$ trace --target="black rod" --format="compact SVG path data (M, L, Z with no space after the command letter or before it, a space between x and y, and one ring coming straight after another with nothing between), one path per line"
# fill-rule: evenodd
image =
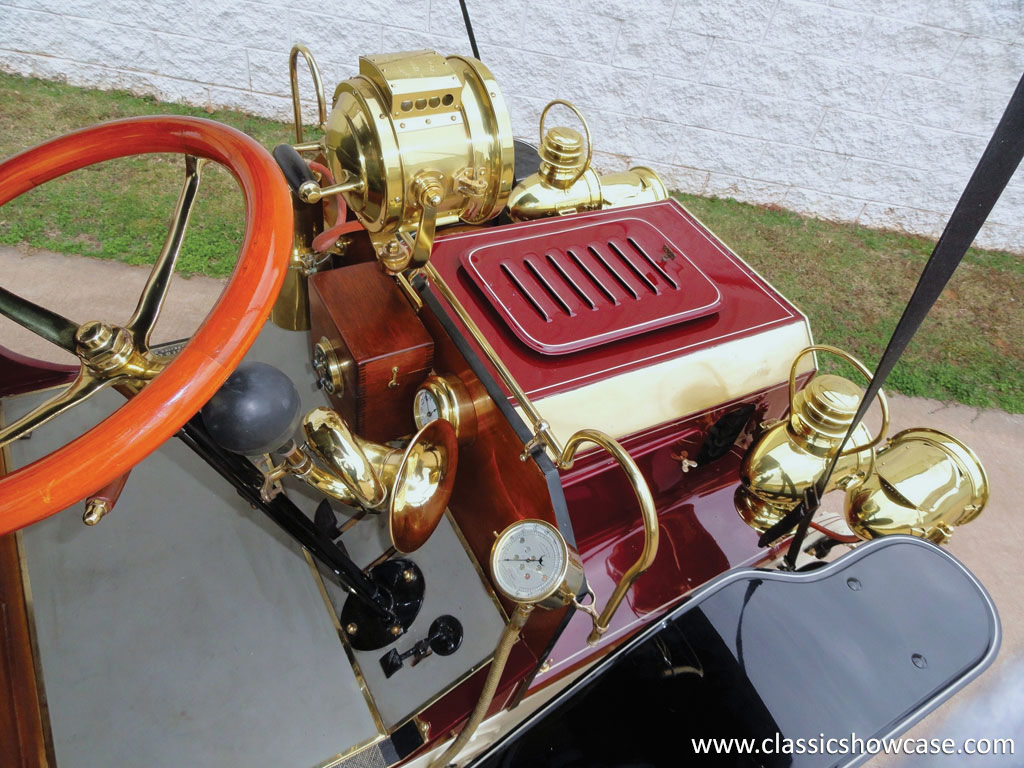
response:
M377 615L391 623L395 621L389 595L366 576L338 547L334 542L319 531L312 522L287 496L279 495L268 502L263 500L260 491L264 476L252 463L242 456L223 450L210 436L197 415L179 431L178 437L215 470L235 487L246 501L263 511L267 516L334 573L338 583L351 594L362 601Z
M466 0L459 0L462 13L474 58L480 59L480 56L468 10L466 3Z

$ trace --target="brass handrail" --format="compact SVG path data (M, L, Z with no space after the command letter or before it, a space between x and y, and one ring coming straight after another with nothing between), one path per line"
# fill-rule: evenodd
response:
M638 577L650 567L656 556L659 544L659 527L654 501L648 485L634 461L617 441L601 431L590 429L583 429L574 433L569 439L558 461L559 469L571 469L574 457L583 443L594 443L608 452L625 472L640 505L645 535L643 548L639 557L621 577L608 601L599 616L591 615L595 626L587 639L588 645L595 646L608 627L613 616L629 588Z
M303 144L303 129L301 107L298 89L297 59L300 52L306 62L313 80L317 99L319 121L317 127L321 130L325 130L327 119L325 91L319 68L308 48L302 44L296 44L291 49L289 59L289 71L296 138L297 144Z

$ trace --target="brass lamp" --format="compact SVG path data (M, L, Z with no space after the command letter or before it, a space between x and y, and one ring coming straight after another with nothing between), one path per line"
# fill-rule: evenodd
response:
M322 407L311 410L304 418L303 425L308 444L353 495L358 503L370 510L388 511L390 537L397 551L407 553L417 550L435 530L446 508L452 492L458 460L458 446L454 427L444 419L434 420L420 429L404 449L394 448L364 439L353 433L343 419L335 411Z
M540 117L540 166L538 172L526 178L512 191L508 204L510 217L517 222L578 212L657 201L668 198L667 188L654 171L647 167L637 166L627 171L600 176L591 168L592 146L589 129L584 117L574 105L562 100L554 100L545 107ZM566 127L554 127L545 133L544 122L548 111L556 104L564 105L576 114L586 134L586 153L584 157L584 137L576 130Z
M860 485L847 491L846 518L850 529L863 540L896 533L915 535L942 545L950 538L954 527L966 524L979 515L988 499L988 480L984 468L972 450L955 438L941 431L925 428L914 428L900 432L878 451L874 473Z
M863 393L854 383L842 377L828 374L816 376L798 393L795 380L798 364L802 357L814 351L827 352L842 357L870 380L871 373L862 363L843 351L830 346L816 345L805 348L794 358L789 378L790 412L788 419L763 425L761 433L744 456L740 469L741 484L735 498L738 512L749 525L762 532L770 528L798 505L807 489L816 484L831 462L857 411ZM888 402L880 391L878 397L882 413L882 424L878 435L872 438L866 426L861 424L855 429L850 445L841 454L825 491L857 487L870 474L875 460L874 447L885 437L889 424Z
M491 72L479 60L458 56L444 57L433 51L425 50L361 57L359 75L341 82L336 89L324 139L328 163L349 208L366 228L382 263L390 272L399 272L411 264L422 265L430 255L435 227L460 221L476 225L500 214L512 186L514 171L513 140L508 110Z

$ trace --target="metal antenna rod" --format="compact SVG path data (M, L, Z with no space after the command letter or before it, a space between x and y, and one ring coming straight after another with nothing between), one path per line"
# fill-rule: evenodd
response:
M472 25L466 3L466 0L459 0L467 32L474 58L480 59L479 51L473 30Z

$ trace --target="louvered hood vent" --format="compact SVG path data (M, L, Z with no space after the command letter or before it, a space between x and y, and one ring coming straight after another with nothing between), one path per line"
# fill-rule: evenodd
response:
M697 266L655 226L633 217L552 232L547 231L530 234L511 231L509 239L491 243L461 254L461 263L522 343L543 354L554 355L578 351L662 327L714 314L722 299L719 290Z

